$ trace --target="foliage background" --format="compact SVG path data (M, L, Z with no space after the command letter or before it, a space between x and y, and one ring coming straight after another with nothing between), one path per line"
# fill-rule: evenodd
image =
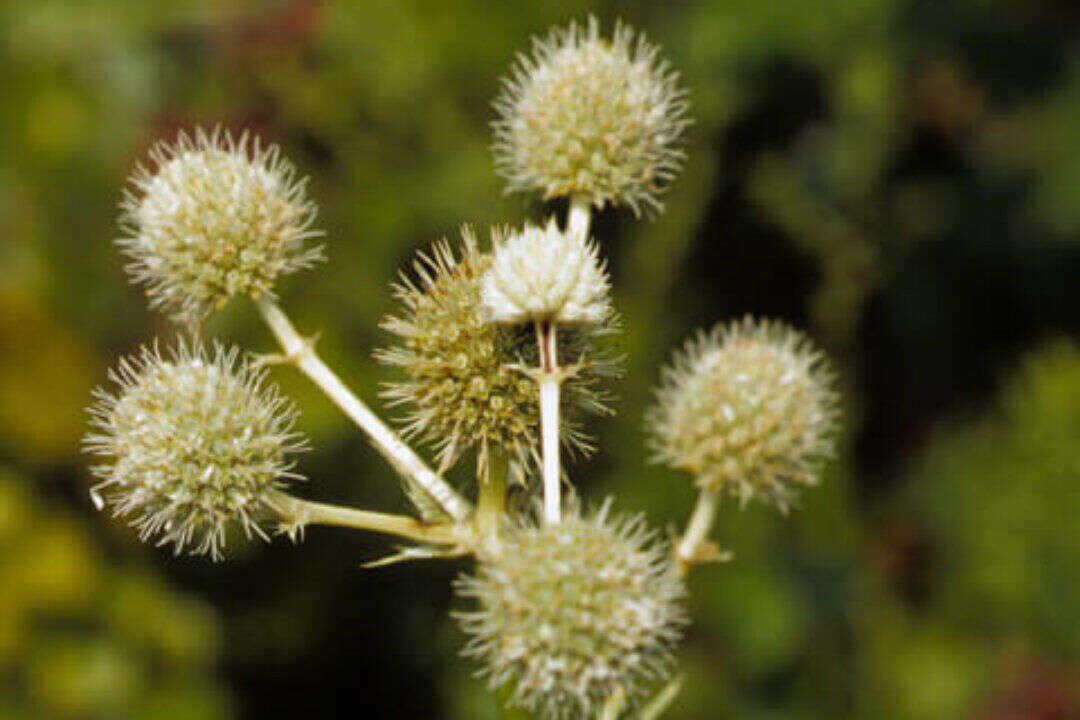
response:
M686 646L687 685L671 718L1070 718L1080 716L1080 367L1077 272L1080 268L1080 12L1071 0L822 0L518 3L485 0L281 1L5 0L0 12L0 717L39 718L497 717L496 705L455 654L460 638L447 618L456 566L431 562L363 572L358 565L388 551L380 538L314 528L303 545L239 546L225 566L170 555L134 542L130 532L89 507L87 462L77 453L85 403L118 355L173 329L126 283L112 240L123 179L150 144L196 123L253 129L282 147L311 177L332 262L281 287L285 305L304 329L323 331L322 350L364 397L373 398L384 375L370 352L388 340L376 323L392 306L386 285L415 250L469 222L537 220L554 208L503 196L488 151L490 106L502 75L530 35L589 12L644 28L683 73L695 107L687 168L668 196L668 212L648 223L608 211L595 224L615 276L628 363L618 418L597 425L605 452L573 470L583 494L595 500L616 491L622 508L645 510L655 525L683 523L693 498L687 479L644 466L640 418L661 361L691 328L750 312L782 317L809 329L836 359L846 397L846 434L840 461L788 520L758 507L724 510L717 535L737 558L693 577L695 623ZM303 408L303 426L319 449L303 460L310 496L394 510L405 506L386 469L331 405L291 372L274 375ZM237 301L212 323L211 332L255 350L272 348L249 305Z

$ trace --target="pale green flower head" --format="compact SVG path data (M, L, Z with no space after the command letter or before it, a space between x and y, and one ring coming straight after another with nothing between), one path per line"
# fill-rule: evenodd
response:
M612 314L610 286L597 246L580 233L560 230L553 216L545 227L527 224L520 230L496 239L493 251L493 259L482 280L482 299L487 313L492 322L510 324L538 321L547 321L563 324L603 324Z
M617 23L610 40L601 36L598 19L590 17L584 27L574 23L565 28L553 28L545 39L534 38L532 56L521 55L494 106L499 117L493 124L495 139L493 150L498 171L508 180L507 192L539 192L544 199L578 195L586 198L599 209L609 204L629 206L636 215L643 209L661 210L659 196L681 168L684 155L680 147L687 120L688 104L675 72L658 57L658 49L624 23Z
M492 689L505 688L511 704L548 719L593 717L612 694L623 693L631 701L637 700L650 684L667 676L674 663L673 654L688 621L683 602L686 592L666 544L647 528L642 517L612 518L608 501L593 515L570 511L556 524L523 523L505 530L492 548L481 554L475 576L462 576L455 585L459 596L475 601L476 609L455 614L468 639L463 655L476 658Z
M656 404L646 416L655 461L692 473L700 487L737 496L744 503L757 496L786 512L800 487L815 485L822 462L834 454L839 411L833 375L822 353L801 333L778 321L746 319L720 325L692 337L663 371Z
M207 554L220 560L229 526L238 526L246 535L267 538L259 523L275 512L275 495L288 479L303 479L293 472L292 455L307 448L304 439L292 429L296 413L275 387L264 384L264 373L239 359L239 351L216 345L209 351L194 340L162 355L157 346L142 349L140 356L123 359L109 377L118 386L115 394L96 389L97 404L90 409L92 431L83 439L86 450L107 460L92 470L101 480L90 492L97 508L110 507L116 516L129 518L144 541L156 538L158 545L172 545L177 553Z
M151 168L139 166L129 180L132 189L125 191L120 224L126 235L116 242L131 261L126 268L133 281L144 285L152 307L164 308L175 319L193 322L222 307L232 296L270 294L277 279L322 260L321 248L306 247L306 241L322 234L312 228L316 206L306 198L306 179L298 179L294 166L282 158L276 145L264 146L245 132L237 139L218 129L209 134L199 128L192 139L182 132L172 146L163 142L150 152Z
M376 352L378 361L401 369L404 379L385 384L383 395L390 406L405 411L398 419L407 438L417 438L435 446L440 472L450 469L469 449L477 452L477 474L485 477L493 449L506 454L514 463L519 476L536 462L539 437L539 401L535 383L518 368L537 365L537 349L532 325L491 324L482 301L482 280L493 265L492 253L482 249L473 231L466 226L462 230L462 240L456 252L447 241L436 243L428 253L419 254L410 274L403 273L395 291L402 309L383 320L381 326L396 337L396 345ZM591 452L592 446L578 419L587 414L610 414L609 396L603 383L618 375L618 365L602 347L603 336L613 331L614 318L604 326L571 328L563 334L559 360L563 364L578 364L579 369L563 386L567 412L563 414L561 436L568 451ZM507 231L494 228L492 242L496 246Z

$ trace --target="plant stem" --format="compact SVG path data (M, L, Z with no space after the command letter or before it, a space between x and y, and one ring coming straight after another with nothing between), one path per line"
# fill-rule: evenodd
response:
M488 462L487 472L478 477L479 491L476 524L479 533L484 536L492 536L497 532L506 508L506 483L507 461L505 453L498 449L492 449Z
M686 531L677 548L677 557L680 573L685 574L693 565L699 561L699 554L702 546L706 541L713 524L720 505L720 493L707 490L701 490Z
M460 544L462 540L451 525L427 524L408 516L374 512L301 499L278 491L273 498L285 522L301 528L309 524L317 524L361 529L398 536L421 542L444 545Z
M551 321L539 321L535 324L540 353L540 364L537 377L539 392L541 419L542 463L544 502L544 518L546 523L558 523L561 519L559 444L559 408L561 375L559 371L557 355L557 326Z
M428 467L422 458L342 383L338 377L315 352L310 342L299 334L281 308L267 295L260 295L255 300L257 307L284 351L286 360L294 364L306 375L365 432L375 447L397 472L420 487L456 522L463 522L471 512L470 504L448 485L445 480Z
M584 235L588 235L591 216L591 203L587 197L580 195L575 195L571 197L567 222L568 229L573 232L579 232Z

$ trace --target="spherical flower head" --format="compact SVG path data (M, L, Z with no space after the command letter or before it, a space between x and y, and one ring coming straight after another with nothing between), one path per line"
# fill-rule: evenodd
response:
M295 168L281 157L277 146L264 147L245 132L238 139L217 130L210 134L198 129L193 140L181 132L174 145L160 144L150 154L152 169L139 166L129 180L134 189L125 191L120 224L126 235L117 242L131 262L126 267L133 281L144 285L153 307L162 307L178 320L198 321L236 295L271 293L276 279L312 265L322 258L321 249L306 247L304 242L321 234L311 229L317 209L305 196L306 179L297 179Z
M687 125L685 91L680 88L677 74L658 58L658 49L627 25L617 22L611 41L600 36L598 19L590 17L585 28L573 23L567 28L553 28L545 39L534 38L532 57L521 56L495 105L498 117L493 126L496 141L493 147L497 169L508 181L507 191L540 191L546 199L580 194L601 209L607 204L626 205L639 215L642 208L662 209L658 196L680 169L684 153L678 148Z
M489 319L495 323L515 324L533 321L548 321L561 324L601 324L612 314L609 282L596 245L587 241L583 233L559 229L554 217L543 227L528 224L520 231L496 238L492 261L482 280L482 300Z
M144 541L156 536L158 545L173 545L177 555L188 547L192 554L206 554L220 560L229 525L236 524L248 535L266 536L259 523L275 510L275 495L287 478L297 479L290 456L306 448L305 442L292 428L296 414L273 386L264 385L264 373L238 359L238 350L216 346L210 352L197 343L182 343L163 357L157 347L143 349L138 357L123 359L109 377L119 386L115 395L101 389L94 392L99 402L90 409L92 430L83 441L87 450L110 460L92 469L101 480L90 492L97 507L111 506L115 516L129 517Z
M838 415L838 395L833 386L833 376L824 358L804 335L780 322L747 318L692 337L663 371L657 404L647 416L655 460L694 473L701 488L733 494L744 503L757 496L786 512L799 487L816 484L820 463L833 454Z
M497 544L482 554L475 576L464 576L455 584L459 595L475 600L476 610L455 614L469 639L462 654L478 659L492 688L507 688L511 703L545 718L593 717L609 696L621 691L631 700L637 699L650 681L665 677L673 664L673 651L687 622L683 602L685 591L667 546L639 518L609 518L609 502L593 516L568 512L560 523L514 526L499 536Z
M448 470L468 449L477 449L477 475L486 476L492 450L507 454L519 471L534 463L539 435L539 406L535 382L514 367L537 365L537 350L532 328L489 323L481 298L481 281L493 263L492 254L481 250L474 232L465 226L457 254L445 240L413 262L414 276L403 274L394 291L402 306L401 313L384 319L381 326L400 340L396 346L376 352L378 361L400 368L406 379L386 385L382 394L391 407L408 408L401 421L404 436L429 442L437 448L440 471ZM569 329L562 337L559 363L579 363L579 370L563 384L568 412L562 414L562 435L567 449L588 452L592 447L577 418L584 413L610 413L603 382L618 374L617 364L602 350L602 336L612 332L614 319L605 325ZM496 239L503 231L492 231Z

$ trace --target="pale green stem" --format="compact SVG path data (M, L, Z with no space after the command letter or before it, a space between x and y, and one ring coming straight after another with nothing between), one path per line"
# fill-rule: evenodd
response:
M557 359L557 326L549 321L536 322L537 337L540 350L540 366L537 370L541 420L542 464L544 511L545 522L553 524L561 521L561 498L559 448L559 409L561 376Z
M506 506L506 485L507 459L504 452L498 449L492 449L488 462L487 472L479 477L478 503L476 515L476 527L483 536L491 536L496 533L504 515Z
M677 556L680 571L684 574L695 564L699 561L701 547L706 543L720 505L720 493L702 489L699 495L697 503L694 509L686 531L678 545Z
M428 467L422 458L342 383L338 377L315 352L310 342L299 334L281 308L267 294L255 298L256 305L284 351L287 361L292 362L365 432L372 443L396 471L419 486L455 521L463 522L471 512L470 504L448 485L445 480Z
M302 528L310 524L316 524L360 529L407 538L419 542L444 545L457 545L464 539L455 532L454 526L442 524L428 524L407 516L369 511L300 499L282 492L276 492L272 501L279 511L286 527Z
M587 235L589 231L591 216L591 202L586 196L580 195L575 195L570 198L570 203L567 222L568 230L575 233L579 232L583 235Z

